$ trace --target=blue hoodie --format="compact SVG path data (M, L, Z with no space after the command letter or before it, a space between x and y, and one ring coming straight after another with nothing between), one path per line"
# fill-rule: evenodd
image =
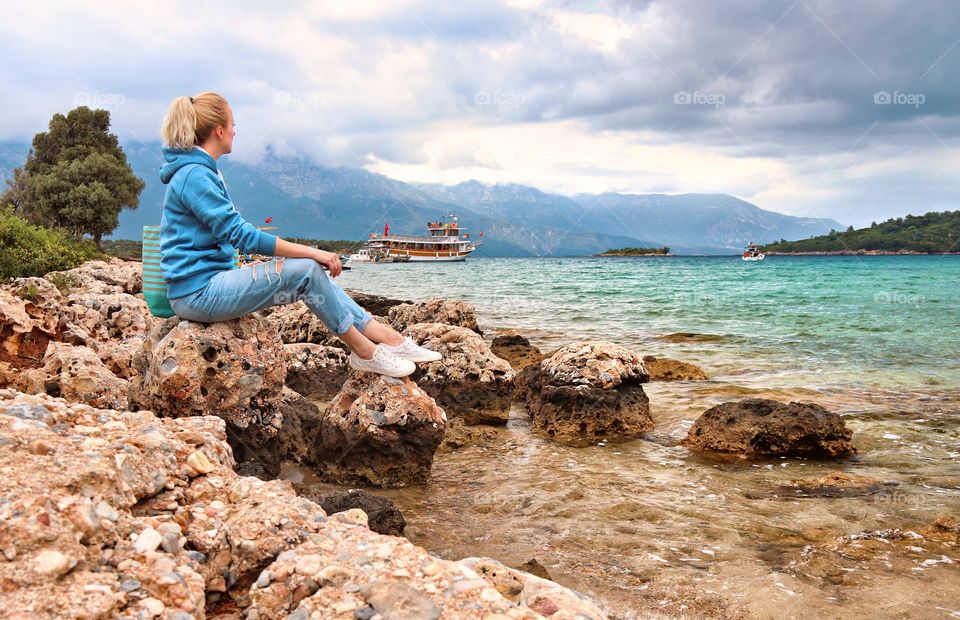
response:
M259 230L242 218L235 208L214 159L199 147L188 151L166 148L162 150L165 162L160 169L160 180L167 185L160 228L161 270L168 286L168 298L174 299L188 295L203 288L217 272L235 268L235 247L244 253L256 253L273 256L277 236Z

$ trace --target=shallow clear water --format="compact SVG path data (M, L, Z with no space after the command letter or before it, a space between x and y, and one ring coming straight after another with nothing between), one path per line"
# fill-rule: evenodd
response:
M558 581L593 595L621 617L645 617L651 610L682 617L788 618L797 617L960 617L959 583L957 564L897 571L877 562L854 566L851 578L834 583L784 570L803 548L848 533L888 527L918 527L942 514L960 514L960 257L773 257L759 264L732 258L648 258L471 259L461 264L358 265L337 279L346 288L398 298L451 297L474 303L488 338L499 329L514 328L546 351L581 338L603 338L651 353L699 363L711 377L711 381L647 384L656 430L642 440L580 448L560 446L532 435L520 404L515 404L510 423L493 442L437 455L430 484L419 488L387 491L407 517L409 538L444 557L495 556L516 566L536 557ZM847 417L859 455L844 461L706 459L679 446L693 420L711 405L750 396L816 402ZM891 484L884 491L858 498L798 497L782 489L793 480L814 478L835 470L877 477ZM680 331L697 335L674 341L663 337Z

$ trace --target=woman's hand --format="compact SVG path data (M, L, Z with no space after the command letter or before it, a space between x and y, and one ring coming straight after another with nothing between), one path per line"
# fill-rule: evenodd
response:
M321 250L317 250L314 260L327 268L331 277L337 277L342 272L342 265L338 254Z

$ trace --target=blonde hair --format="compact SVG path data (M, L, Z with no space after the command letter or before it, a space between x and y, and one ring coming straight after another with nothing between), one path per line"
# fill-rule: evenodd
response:
M217 93L208 91L192 97L184 96L177 97L170 105L163 122L161 134L166 147L182 150L189 150L205 141L217 126L226 127L228 122L227 101Z

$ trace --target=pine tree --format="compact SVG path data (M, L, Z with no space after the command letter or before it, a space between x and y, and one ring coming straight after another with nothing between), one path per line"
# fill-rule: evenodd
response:
M66 115L56 114L50 121L48 131L39 133L34 137L31 150L24 168L27 178L27 192L23 211L28 220L36 223L61 227L76 235L90 234L99 248L102 235L111 233L119 223L119 213L124 208L136 209L144 184L132 171L115 135L109 132L110 116L107 110L93 110L81 105Z

